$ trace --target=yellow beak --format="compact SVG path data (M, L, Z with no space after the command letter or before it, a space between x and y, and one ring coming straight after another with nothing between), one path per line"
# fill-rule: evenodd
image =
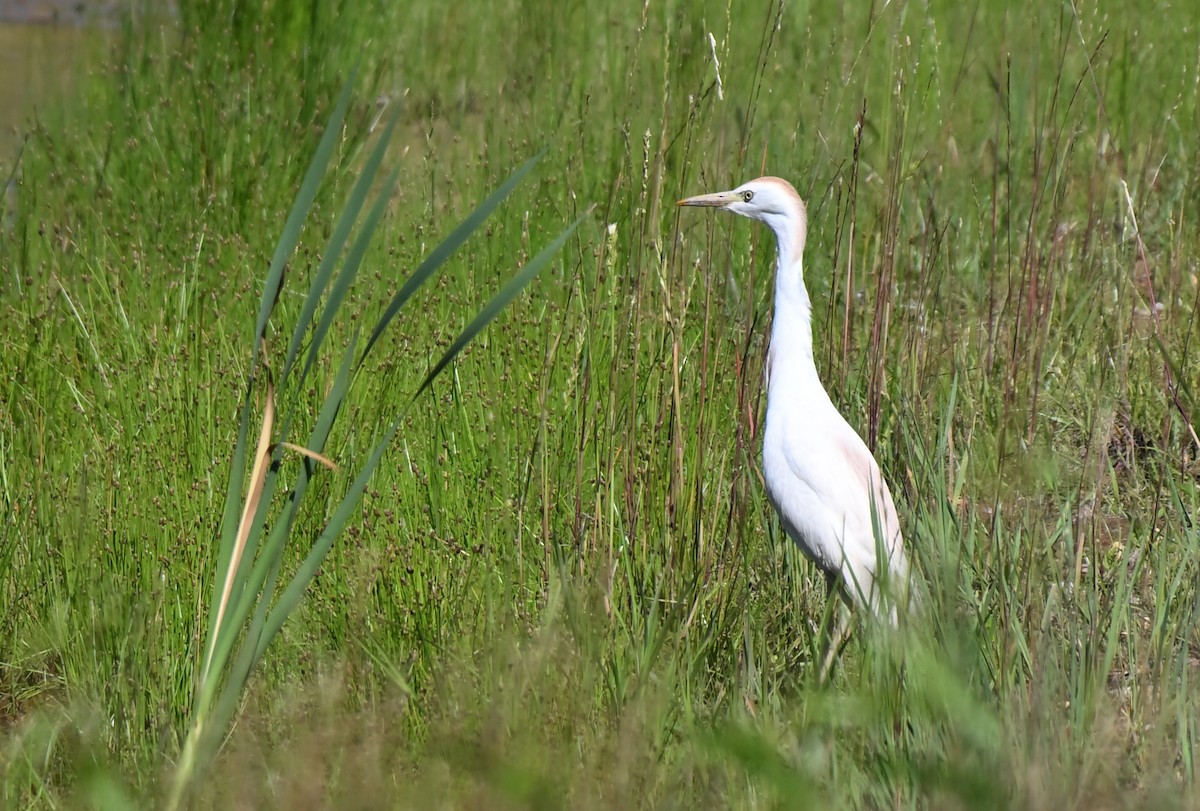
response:
M740 197L731 191L724 191L722 192L712 193L685 198L677 202L677 206L724 207L740 199Z

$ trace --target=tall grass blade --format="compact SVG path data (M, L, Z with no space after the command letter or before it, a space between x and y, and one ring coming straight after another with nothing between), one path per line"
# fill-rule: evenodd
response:
M372 452L286 587L277 596L285 549L316 464L339 470L324 450L360 362L413 293L484 220L532 168L542 153L524 164L425 259L388 306L355 365L359 334L356 330L345 350L333 385L327 394L306 444L288 442L301 386L295 386L283 425L276 426L275 386L266 363L266 331L284 282L283 267L294 249L328 164L349 105L351 80L345 86L289 214L265 280L256 323L255 351L242 407L221 532L221 542L208 625L209 629L191 718L167 807L179 808L198 772L210 764L234 716L252 672L289 615L295 609L332 546L348 522L404 417L402 412L375 441ZM300 380L307 379L361 266L391 199L400 172L397 168L387 177L343 260L342 253L372 188L398 118L394 113L343 207L303 303L286 352L283 379L295 367L305 335L314 327ZM425 385L544 268L578 225L582 217L506 284L457 340L437 368L427 376ZM262 419L247 484L246 467L254 389L260 362L268 370ZM273 510L281 458L288 449L302 456L301 468L284 504ZM268 514L273 514L271 530L263 541Z
M217 642L221 635L222 623L232 593L235 576L239 570L255 516L259 510L271 454L271 435L274 424L274 388L268 381L264 412L250 480L250 488L245 500L232 548L232 553L224 571L221 595L216 605L216 616L214 624L218 632L211 637L200 680L206 682Z
M274 586L282 551L294 523L298 508L305 494L312 475L312 466L306 462L302 467L287 504L279 517L263 551L250 576L250 596L257 595L261 586L260 610L269 606L274 593ZM358 345L357 330L347 347L334 382L307 443L309 452L323 451L334 421L347 392L353 364L353 357ZM243 644L250 651L258 650L262 624L261 620L255 623ZM251 657L256 662L261 653ZM244 610L248 613L250 607L247 603Z
M520 181L527 175L546 152L545 147L515 172L494 192L487 198L441 243L426 257L390 302L371 335L359 359L360 366L383 332L415 292L490 215L501 202L506 199Z
M258 343L264 337L268 321L281 287L285 263L297 244L302 226L306 219L328 165L341 130L351 97L351 93L355 78L356 70L345 83L332 116L305 176L274 253L263 288L263 293L256 322L254 339L256 368Z
M305 380L316 359L320 346L332 325L335 317L357 274L368 246L382 218L397 182L399 170L397 169L390 174L369 213L355 242L348 253L342 269L334 283L314 335L301 377Z
M290 614L302 598L309 584L332 546L356 508L369 481L387 448L403 421L402 413L388 428L374 447L371 454L336 510L315 542L297 573L271 609L255 649L254 660L258 660Z
M245 474L253 389L253 379L247 382L242 405L237 439L231 463L231 472L226 494L225 506L220 535L221 541L219 548L211 601L212 607L221 603L236 544L239 517L243 510L240 503ZM212 643L216 638L218 625L221 619L219 612L210 610L210 618L207 637L210 646L205 656L201 670L202 676L197 688L202 684L207 673L212 653Z
M326 245L323 256L311 284L289 346L281 377L281 384L286 381L304 338L315 315L317 307L333 273L335 267L377 174L394 129L399 119L399 108L396 108L353 189L351 194ZM314 338L314 344L319 343L319 339ZM299 385L303 385L303 378Z
M418 397L471 340L479 334L525 287L551 260L584 219L590 215L591 207L578 218L549 245L512 278L505 285L485 306L468 326L455 340L423 380L414 397Z

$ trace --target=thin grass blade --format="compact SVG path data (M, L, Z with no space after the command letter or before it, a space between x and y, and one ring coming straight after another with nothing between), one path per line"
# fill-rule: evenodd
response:
M271 455L271 435L274 424L274 387L268 380L264 410L257 449L255 453L249 488L239 522L229 562L224 572L221 595L216 604L216 613L214 625L217 630L210 638L201 677L202 682L207 679L214 651L221 633L223 619L233 590L233 584L241 564L254 518L259 508Z
M544 148L512 174L500 187L487 198L441 243L426 257L393 298L372 333L359 359L360 366L383 332L415 292L466 240L490 215L545 154Z
M317 307L333 273L335 267L375 179L399 117L399 106L397 106L357 181L327 244L320 264L311 284L289 346L281 377L281 387L286 380L298 353L302 342L316 313ZM303 377L298 385L303 386Z
M307 171L274 253L263 288L263 292L255 328L254 345L257 351L260 339L264 337L267 324L280 290L285 263L297 244L301 229L314 200L338 139L349 104L356 71L353 71L342 90L333 114ZM256 350L254 364L256 369L258 355Z
M591 212L591 207L577 219L548 246L507 282L503 288L490 300L466 329L459 335L437 363L428 373L414 396L414 399L420 395L469 342L481 332L527 285L556 255L570 236Z
M248 617L256 597L260 606L269 606L274 595L274 579L270 573L276 566L293 526L297 512L313 473L313 465L306 463L302 467L287 503L276 520L273 528L244 586L235 612L238 617ZM348 388L359 335L356 331L345 351L335 382L328 395L307 444L310 452L322 452ZM257 662L257 656L250 665Z
M404 416L402 413L389 427L375 446L370 456L324 529L313 545L300 568L271 610L255 650L254 661L259 660L275 635L302 598L307 587L335 541L345 526L359 502L371 477L400 426Z
M338 465L328 457L320 453L305 447L289 442L280 442L279 446L312 460L318 462L330 470L336 472L338 469Z
M350 250L343 266L332 286L321 317L313 336L301 378L306 379L309 372L316 361L319 350L349 289L360 267L368 246L382 218L397 182L399 174L398 167L389 175Z
M236 542L245 471L249 427L253 389L253 380L249 380L247 384L242 406L237 439L233 455L220 536L220 543L210 606L220 604L221 598L230 569ZM207 638L211 644L200 669L202 674L207 673L212 644L221 618L218 613L210 610L210 618Z

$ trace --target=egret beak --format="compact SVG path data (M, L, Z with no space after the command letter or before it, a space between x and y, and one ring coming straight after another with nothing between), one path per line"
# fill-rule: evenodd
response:
M678 201L676 206L692 206L722 208L741 199L740 196L731 191L720 192L707 194L690 197Z

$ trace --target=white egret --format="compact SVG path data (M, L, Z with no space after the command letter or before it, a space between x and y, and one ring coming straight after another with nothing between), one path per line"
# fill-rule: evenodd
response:
M762 463L767 493L788 536L828 575L832 586L840 579L845 595L896 622L896 608L906 598L908 571L897 513L888 487L878 465L862 439L836 409L820 381L814 360L811 325L811 302L804 282L802 260L807 228L807 208L791 184L777 177L762 177L731 190L682 199L677 205L711 207L765 222L774 231L778 245L773 322L766 366L767 400ZM822 680L826 674L838 643L832 643L822 666ZM843 624L836 635L840 641L846 630ZM881 564L888 568L882 585Z

